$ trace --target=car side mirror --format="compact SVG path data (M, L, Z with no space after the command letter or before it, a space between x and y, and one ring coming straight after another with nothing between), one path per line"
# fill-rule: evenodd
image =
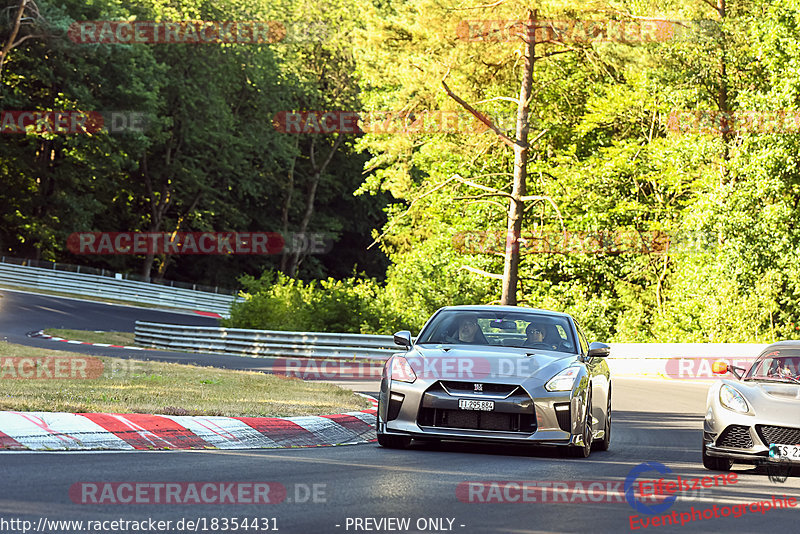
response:
M712 364L712 374L725 374L729 372L734 375L737 379L741 379L745 369L737 366L730 365L723 361L717 361Z
M593 342L589 345L589 349L587 355L588 358L598 357L601 358L608 357L610 353L610 346L606 344L599 342Z
M712 373L717 374L725 374L729 372L729 368L726 362L722 361L717 361L712 364Z
M411 335L410 331L399 331L393 335L393 339L395 344L406 348L406 350L410 349L412 344L411 339Z

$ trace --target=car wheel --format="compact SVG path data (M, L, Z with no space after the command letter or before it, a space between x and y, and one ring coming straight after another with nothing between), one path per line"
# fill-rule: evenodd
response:
M717 471L729 471L733 464L732 460L726 458L710 456L707 453L705 440L704 442L703 440L702 453L703 464L706 469Z
M381 434L377 434L378 443L383 447L387 448L398 449L403 449L409 446L411 441L411 437L401 436L396 436Z
M570 457L579 458L588 458L591 452L592 442L592 422L591 409L592 405L591 400L591 392L588 396L585 414L583 441L585 445L581 446L569 446L567 450Z
M611 434L611 389L609 388L607 409L606 413L604 431L604 437L598 441L594 444L595 450L602 451L606 451L610 448Z

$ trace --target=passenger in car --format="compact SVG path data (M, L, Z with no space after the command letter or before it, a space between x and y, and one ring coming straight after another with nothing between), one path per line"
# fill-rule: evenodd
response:
M478 323L476 315L464 315L458 318L458 329L451 338L446 341L456 343L478 344L487 345L489 344Z

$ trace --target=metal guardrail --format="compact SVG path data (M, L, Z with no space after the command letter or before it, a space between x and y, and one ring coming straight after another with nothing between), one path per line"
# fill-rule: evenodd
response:
M373 360L384 360L403 349L394 345L392 336L333 333L321 333L276 331L173 325L137 321L135 329L135 340L137 344L160 348L215 352L256 357L282 357L327 358ZM692 360L715 358L742 361L752 360L764 348L766 344L654 343L611 343L611 354L608 359L609 368L615 376L666 376L668 360ZM686 372L695 373L699 369L691 366L692 370Z
M139 303L212 312L226 317L229 313L232 302L243 299L237 296L203 292L105 276L47 269L37 267L0 263L0 283L21 287L63 292L69 294L117 299Z
M135 343L142 345L165 349L175 349L226 353L258 357L299 357L385 360L392 354L403 349L394 345L392 336L355 334L278 331L175 325L137 321L135 327Z

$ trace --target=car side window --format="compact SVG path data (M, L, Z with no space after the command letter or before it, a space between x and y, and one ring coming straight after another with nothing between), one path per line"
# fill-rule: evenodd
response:
M581 351L582 354L586 354L588 351L588 344L586 339L580 327L576 321L576 327L578 331L579 343L580 343Z

